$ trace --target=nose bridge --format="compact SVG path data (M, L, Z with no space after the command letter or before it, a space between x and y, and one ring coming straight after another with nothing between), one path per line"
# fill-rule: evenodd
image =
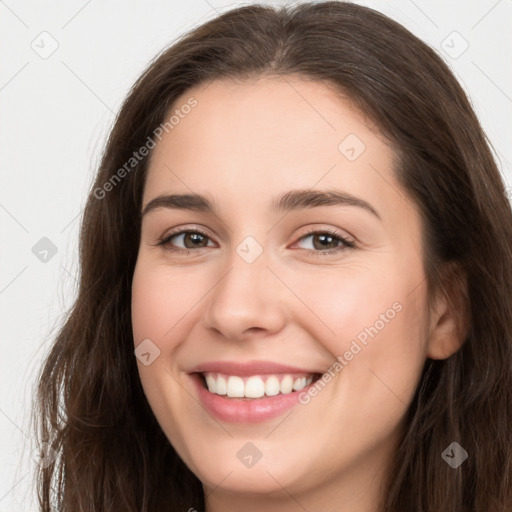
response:
M209 295L208 305L204 317L206 327L214 328L229 338L236 339L242 337L245 331L256 328L271 331L279 330L283 321L282 303L279 299L281 291L279 281L269 269L270 259L269 251L252 236L248 236L233 248L228 257L224 260L225 266L220 278Z

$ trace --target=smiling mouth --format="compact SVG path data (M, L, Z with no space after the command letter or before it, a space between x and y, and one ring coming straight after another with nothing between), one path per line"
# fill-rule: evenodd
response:
M303 374L270 374L246 376L230 375L217 372L203 372L198 374L201 378L202 386L211 393L226 398L231 398L245 400L251 400L259 398L267 398L279 395L285 395L298 392L315 382L321 378L321 374L317 373Z

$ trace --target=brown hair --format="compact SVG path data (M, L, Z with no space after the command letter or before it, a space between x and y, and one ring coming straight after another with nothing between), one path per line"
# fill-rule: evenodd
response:
M62 512L122 511L204 510L202 484L177 455L155 419L141 387L135 360L130 310L132 277L140 239L140 210L148 159L143 159L100 199L97 192L165 120L175 100L190 87L221 78L237 80L293 74L331 84L351 99L391 142L397 155L396 178L422 214L424 235L424 263L430 295L442 288L460 308L460 322L465 342L455 354L444 360L427 359L418 389L407 412L403 437L392 465L382 505L383 512L428 512L507 512L512 510L511 440L512 394L512 216L502 180L484 134L465 93L437 53L396 22L371 9L345 2L318 2L277 9L257 4L231 10L188 33L154 60L133 87L123 105L108 139L95 183L86 203L80 237L80 279L78 296L42 367L35 404L38 439L51 445L58 455L54 463L37 471L40 510L49 512L51 503ZM468 460L453 470L440 455L455 440L468 452ZM442 272L446 267L458 270L451 274Z

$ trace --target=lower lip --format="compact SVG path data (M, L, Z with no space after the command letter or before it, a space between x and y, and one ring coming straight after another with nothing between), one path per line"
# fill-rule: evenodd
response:
M189 374L198 390L199 397L206 410L219 420L234 423L254 423L266 421L272 419L281 415L299 403L299 395L303 392L307 392L308 388L316 383L314 382L299 391L295 391L288 394L279 394L274 396L255 399L249 399L229 398L209 392L203 385L203 377L199 374Z

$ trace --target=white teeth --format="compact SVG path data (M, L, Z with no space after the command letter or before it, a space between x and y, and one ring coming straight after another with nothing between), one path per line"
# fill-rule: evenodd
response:
M281 382L280 388L282 394L288 394L292 391L293 385L293 380L292 376L288 375L286 375Z
M249 378L245 384L244 395L249 398L259 398L265 395L265 385L262 379L256 376Z
M227 383L227 395L230 397L244 397L244 384L243 379L237 376L229 376Z
M266 381L265 386L265 394L268 396L273 396L277 395L280 391L280 384L278 378L274 376L270 376Z
M302 377L295 379L293 386L293 390L298 391L302 389L306 386L306 377Z
M210 374L207 374L205 377L208 389L211 391L216 387L216 380L214 376Z
M216 382L216 394L222 395L226 395L227 393L227 382L225 378L221 376L219 376ZM215 384L215 379L214 382Z
M260 398L264 396L274 396L278 394L288 394L294 391L299 391L313 382L313 375L295 377L290 374L281 375L259 376L257 375L243 378L239 376L230 376L208 372L204 374L208 390L212 393L235 398Z

